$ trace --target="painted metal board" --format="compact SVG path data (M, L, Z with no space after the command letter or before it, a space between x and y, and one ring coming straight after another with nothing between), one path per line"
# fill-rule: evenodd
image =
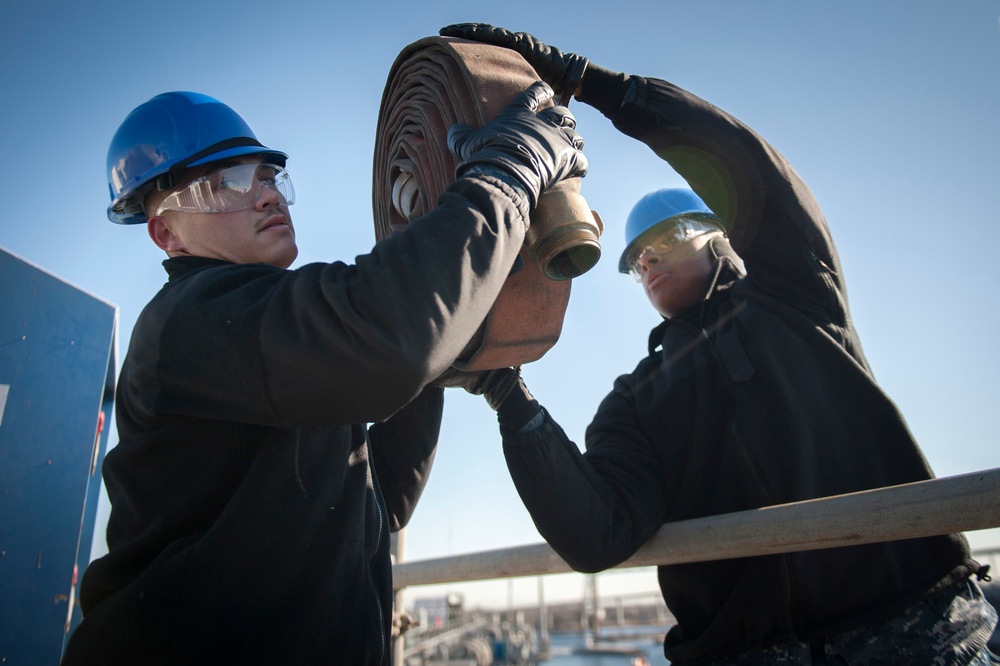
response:
M117 308L0 247L0 663L51 666L59 662L67 637L81 617L75 599L76 582L89 561L100 488L100 466L106 449L114 392L116 365Z

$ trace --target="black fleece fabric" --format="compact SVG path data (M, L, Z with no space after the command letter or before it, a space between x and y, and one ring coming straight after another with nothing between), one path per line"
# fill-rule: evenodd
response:
M260 264L240 265L193 256L164 261L170 279L139 316L121 372L116 405L119 442L107 455L102 472L113 508L107 530L109 553L89 566L80 586L84 619L70 640L63 665L150 664L388 664L392 598L389 532L405 525L426 482L436 445L443 403L443 389L427 386L457 357L483 321L519 253L527 222L527 207L517 193L498 180L484 177L459 179L442 195L439 207L352 264L319 262L288 271Z
M725 222L730 238L712 241L716 267L702 302L653 329L647 353L632 372L618 378L587 429L583 455L550 416L540 428L524 434L504 432L504 450L514 482L543 537L579 571L597 572L626 560L664 523L931 479L933 474L898 409L875 381L850 318L842 270L827 224L813 195L781 155L739 120L668 82L589 69L581 99L599 108L622 132L641 141L672 166ZM978 570L961 534L870 545L659 567L662 595L678 621L665 638L665 655L674 664L693 664L783 642L815 639L884 618L928 593Z

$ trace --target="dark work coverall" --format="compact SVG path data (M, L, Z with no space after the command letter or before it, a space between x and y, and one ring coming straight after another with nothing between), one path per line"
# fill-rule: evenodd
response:
M842 271L825 219L807 186L778 152L734 117L670 83L588 69L580 99L600 109L620 131L641 141L672 166L723 220L730 236L712 241L715 269L701 302L665 321L651 333L648 353L631 373L618 378L587 429L583 456L550 416L536 429L503 434L505 454L513 479L542 536L579 571L600 571L628 559L663 523L930 479L933 474L898 409L875 381L850 318ZM960 534L870 545L659 567L661 592L678 622L665 637L665 655L674 663L809 663L810 655L851 649L828 645L826 639L853 629L875 626L926 600L945 595L945 606L979 569ZM976 652L985 642L996 616L987 608L978 625L942 640ZM786 645L802 647L806 661L734 659L741 653ZM852 663L968 663L962 660L933 662L941 646L920 645L896 662L880 659Z
M435 449L443 401L441 389L426 386L458 357L489 311L522 246L528 215L523 195L489 176L459 178L442 196L439 207L409 224L406 231L382 242L353 265L317 263L289 271L261 264L238 265L194 256L164 261L170 279L139 316L121 372L116 405L120 443L108 454L102 470L112 505L107 534L110 553L89 565L80 587L84 619L71 638L64 665L387 664L392 606L389 530L405 524L424 486Z

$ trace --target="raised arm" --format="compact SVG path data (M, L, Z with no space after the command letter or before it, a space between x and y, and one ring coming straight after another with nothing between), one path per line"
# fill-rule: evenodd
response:
M517 50L535 69L562 96L574 94L577 100L592 105L609 118L620 131L648 145L659 156L670 164L726 224L732 244L743 260L749 275L762 290L816 312L816 317L843 324L848 315L840 264L823 215L811 192L787 161L756 133L734 117L693 94L663 80L633 76L605 69L576 54L563 52L526 33L517 33L484 24L447 25L440 33Z
M438 206L349 265L341 262L309 264L291 272L259 264L202 266L174 282L161 294L166 320L150 321L146 325L173 329L181 349L196 349L197 353L172 354L172 349L149 350L156 367L134 368L127 380L161 388L158 394L137 390L136 412L180 414L280 426L381 422L396 412L453 362L480 326L501 289L522 246L530 210L539 194L564 178L586 174L587 165L572 115L565 107L544 107L552 97L552 90L540 81L523 92L495 119L481 128L455 127L450 145L459 157L458 178L442 195Z

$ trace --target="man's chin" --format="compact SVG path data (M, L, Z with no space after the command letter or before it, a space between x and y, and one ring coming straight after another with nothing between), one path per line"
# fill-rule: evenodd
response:
M280 261L273 264L279 268L288 269L298 256L297 246L293 245L291 251L280 259Z

